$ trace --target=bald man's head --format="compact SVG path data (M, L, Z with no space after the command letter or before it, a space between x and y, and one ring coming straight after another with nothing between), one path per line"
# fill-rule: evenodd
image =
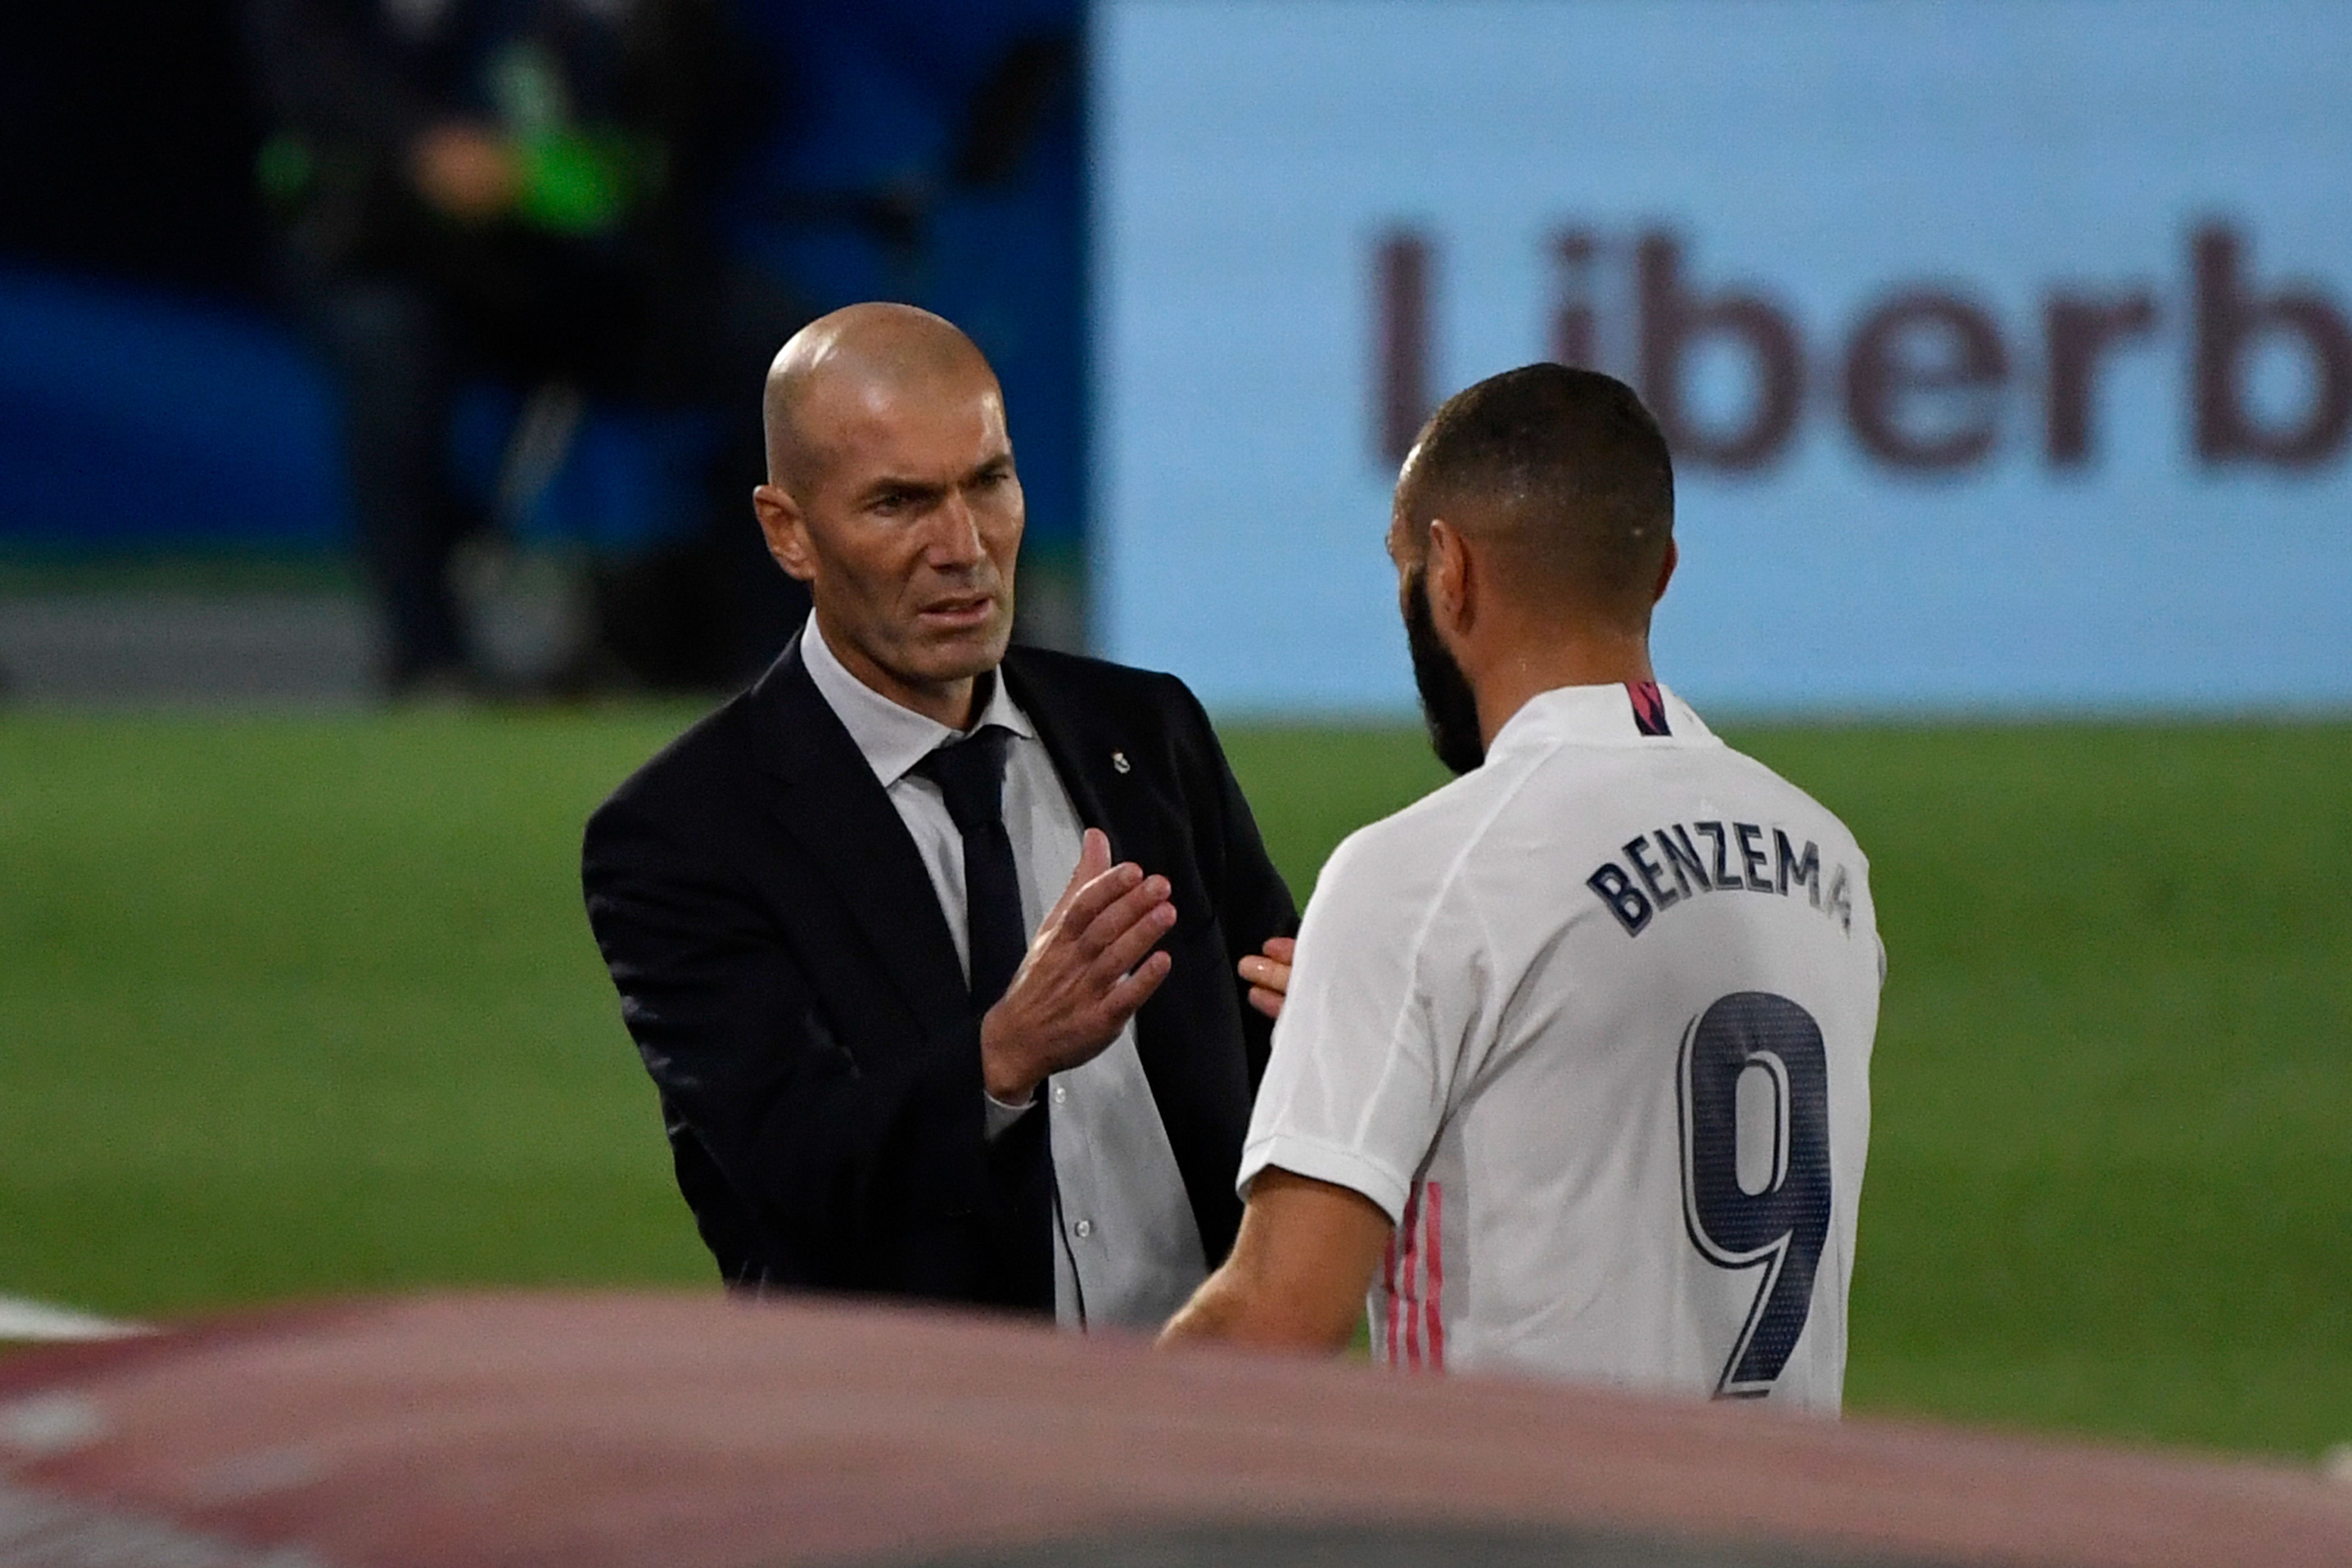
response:
M960 329L940 316L909 305L875 301L849 306L810 322L787 342L771 364L762 403L770 484L802 494L834 454L843 425L904 395L965 383L995 387L995 375L979 349Z
M1601 373L1539 363L1490 377L1448 399L1425 426L1399 478L1395 521L1406 556L1416 556L1436 518L1499 555L1509 566L1497 581L1531 609L1601 616L1628 626L1646 626L1671 541L1674 501L1670 457L1658 426L1630 387Z
M771 553L785 572L809 586L817 630L832 652L871 689L955 729L968 722L978 678L994 669L1010 639L1017 555L1026 517L999 386L983 356L962 332L937 316L904 305L866 304L834 312L796 333L773 361L764 397L771 479L751 499Z

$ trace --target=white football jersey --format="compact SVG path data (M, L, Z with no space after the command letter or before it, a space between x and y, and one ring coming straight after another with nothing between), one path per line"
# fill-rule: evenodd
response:
M1713 736L1678 698L1647 684L1557 689L1530 700L1497 734L1484 766L1344 841L1323 870L1303 921L1292 980L1244 1150L1241 1188L1269 1164L1358 1191L1382 1207L1398 1228L1369 1301L1376 1355L1400 1366L1521 1371L1836 1410L1843 1392L1848 1292L1869 1123L1868 1071L1884 970L1864 855L1840 820L1802 792Z

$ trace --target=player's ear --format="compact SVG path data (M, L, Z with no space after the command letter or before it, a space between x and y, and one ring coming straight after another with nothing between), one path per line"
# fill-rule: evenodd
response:
M1458 629L1475 616L1475 564L1463 534L1441 518L1431 522L1423 563L1433 622L1439 626Z
M1663 599L1678 564L1678 550L1675 542L1670 536L1664 552L1662 563L1652 594L1653 605Z
M815 563L803 513L793 497L782 488L764 483L754 489L752 497L754 510L771 555L788 574L804 583L814 579Z

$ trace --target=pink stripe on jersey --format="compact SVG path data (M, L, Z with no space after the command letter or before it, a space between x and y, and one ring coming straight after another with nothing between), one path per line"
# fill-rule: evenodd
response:
M1432 1367L1437 1371L1444 1370L1444 1333L1442 1310L1443 1276L1442 1237L1442 1185L1434 1182L1427 1183L1427 1205L1426 1209L1428 1293L1426 1306L1429 1319L1428 1336Z
M1383 1283L1386 1295L1383 1353L1389 1365L1392 1367L1398 1363L1399 1338L1399 1302L1398 1252L1396 1237L1393 1230L1386 1247L1383 1266Z
M1405 1243L1402 1261L1402 1290L1411 1303L1404 1314L1404 1364L1416 1370L1421 1364L1421 1314L1415 1272L1418 1253L1421 1194L1417 1189L1409 1199L1404 1219Z

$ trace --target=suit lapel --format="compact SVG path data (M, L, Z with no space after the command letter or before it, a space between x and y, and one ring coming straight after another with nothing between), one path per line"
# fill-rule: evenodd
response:
M1109 837L1113 861L1135 860L1148 871L1164 872L1179 886L1180 917L1197 920L1209 912L1182 890L1188 879L1175 858L1182 847L1168 842L1168 832L1154 808L1159 787L1145 773L1129 773L1121 745L1134 746L1119 733L1117 716L1075 700L1055 682L1032 679L1015 647L1000 666L1015 702L1030 716L1084 826L1101 828ZM1182 1070L1171 1056L1182 1047L1151 1026L1160 1009L1149 1002L1137 1019L1137 1045L1147 1076L1158 1093L1167 1072Z
M899 984L899 991L927 1032L943 1031L969 1019L970 994L933 885L905 825L845 727L810 680L796 637L753 689L751 742L758 767L781 786L771 801L775 816L819 867L825 879Z
M1234 1062L1230 1093L1218 1066L1216 1041L1233 1033L1232 1015L1217 998L1223 987L1238 1001L1237 983L1222 971L1226 959L1219 943L1202 938L1201 924L1215 913L1203 888L1195 902L1179 894L1181 923L1170 945L1184 944L1181 963L1204 966L1172 976L1136 1016L1137 1054L1179 1166L1199 1229L1213 1262L1229 1242L1238 1208L1230 1187L1234 1160L1248 1114L1248 1093L1239 1060ZM1123 732L1117 710L1078 701L1056 681L1034 679L1014 648L1002 666L1013 698L1031 718L1085 826L1101 827L1111 838L1113 855L1198 886L1198 870L1180 862L1191 850L1170 815L1181 820L1183 807L1173 781L1157 778L1139 742ZM1129 769L1123 761L1131 752L1141 765Z
M1010 649L999 670L1015 703L1028 714L1084 826L1102 828L1111 838L1114 859L1129 858L1122 847L1122 824L1112 821L1093 769L1083 764L1082 758L1090 758L1096 738L1080 732L1087 715L1062 700L1061 694L1027 678L1016 649Z

